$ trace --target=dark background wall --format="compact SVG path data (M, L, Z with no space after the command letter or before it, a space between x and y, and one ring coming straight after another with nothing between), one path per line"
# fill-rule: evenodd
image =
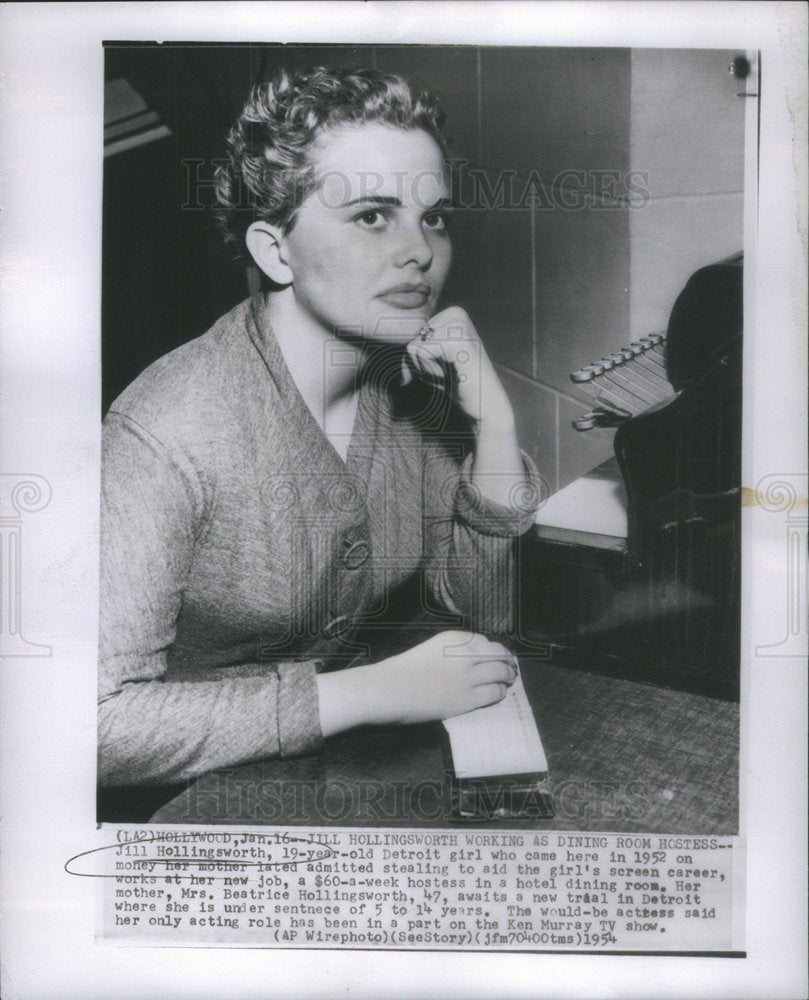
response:
M211 180L215 160L223 155L227 131L252 85L277 67L368 66L399 73L437 93L445 106L453 149L466 160L459 189L466 205L453 227L455 263L444 301L465 305L482 335L515 406L523 446L532 453L552 491L561 487L612 454L612 431L574 432L569 423L589 407L570 383L569 373L641 334L663 328L675 296L693 270L742 248L743 103L726 71L731 53L714 51L377 46L110 46L106 50L106 80L126 79L172 134L106 158L104 191L103 388L104 408L152 360L201 333L249 292L251 275L230 259L213 225ZM632 169L646 176L631 191L626 178Z

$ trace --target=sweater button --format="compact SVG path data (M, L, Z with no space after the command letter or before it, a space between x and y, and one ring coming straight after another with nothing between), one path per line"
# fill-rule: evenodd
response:
M351 617L347 615L342 615L333 619L324 626L323 633L326 638L335 638L349 631L353 626L353 621Z
M356 569L362 566L368 560L370 553L370 548L367 541L361 540L352 544L342 555L342 560L345 567L351 569Z

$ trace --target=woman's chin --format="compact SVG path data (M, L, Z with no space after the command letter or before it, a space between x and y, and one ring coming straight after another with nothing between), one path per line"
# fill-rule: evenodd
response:
M418 336L428 318L426 311L414 310L404 314L392 314L379 317L374 326L366 331L364 339L374 342L392 344L406 344Z

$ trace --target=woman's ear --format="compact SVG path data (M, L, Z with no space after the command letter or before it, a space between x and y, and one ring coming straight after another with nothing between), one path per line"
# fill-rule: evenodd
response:
M250 225L246 233L246 245L249 252L259 269L272 281L276 284L285 286L291 284L293 277L292 272L285 258L283 234L281 228L262 221L257 221Z

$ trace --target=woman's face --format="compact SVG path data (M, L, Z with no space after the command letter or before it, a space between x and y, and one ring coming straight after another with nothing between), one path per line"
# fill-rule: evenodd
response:
M448 230L450 190L442 153L433 138L423 131L409 131L376 124L343 127L323 135L314 153L319 187L302 202L293 229L285 236L282 251L293 276L292 289L298 308L329 333L391 343L403 343L413 338L434 312L451 263L451 247Z

